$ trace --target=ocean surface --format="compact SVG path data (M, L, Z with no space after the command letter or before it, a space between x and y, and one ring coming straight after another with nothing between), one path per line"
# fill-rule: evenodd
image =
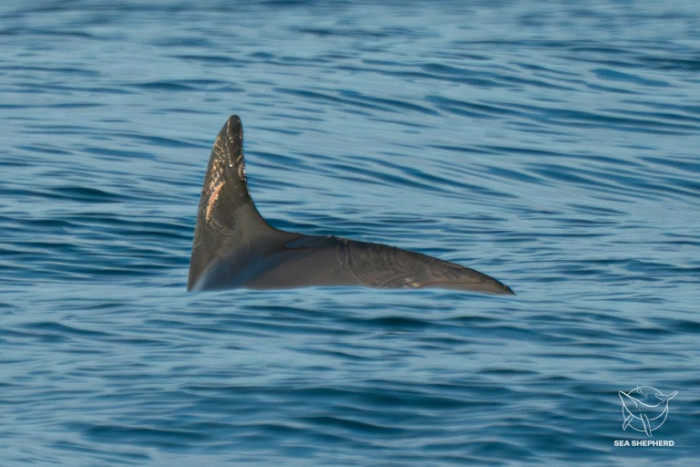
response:
M378 1L114 1L3 0L0 13L0 465L432 465L692 465L700 453L700 2L688 1ZM517 291L513 298L443 290L383 290L342 287L186 293L188 264L200 190L213 139L231 113L243 118L249 187L261 213L279 229L386 243L467 265L499 279ZM648 415L651 437L643 430L642 408L626 427L621 395L641 386L670 396L664 419Z

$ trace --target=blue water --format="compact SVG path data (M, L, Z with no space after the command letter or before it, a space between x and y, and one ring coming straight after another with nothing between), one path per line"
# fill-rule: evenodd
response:
M0 5L0 455L1 465L517 465L521 464L688 465L700 455L700 27L698 1L422 2L211 1L145 2L4 0ZM213 139L230 113L243 117L250 189L263 215L278 228L392 244L474 267L505 282L519 294L505 298L442 290L387 290L332 288L187 294L185 285L199 193ZM653 437L624 428L619 393L640 385L678 393ZM671 447L615 447L615 440L673 440Z

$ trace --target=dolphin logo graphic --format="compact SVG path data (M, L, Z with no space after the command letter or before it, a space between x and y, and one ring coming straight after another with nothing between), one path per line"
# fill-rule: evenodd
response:
M677 395L677 390L671 393L666 395L657 389L649 386L639 386L628 392L619 391L619 396L622 403L623 431L629 427L637 431L645 433L648 437L652 437L652 432L661 427L665 421L668 414L668 402Z

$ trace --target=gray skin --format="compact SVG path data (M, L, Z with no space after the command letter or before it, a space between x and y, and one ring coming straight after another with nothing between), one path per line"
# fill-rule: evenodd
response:
M495 279L471 269L425 255L380 244L356 241L332 236L314 236L282 231L271 227L258 212L248 191L242 148L242 125L238 116L231 116L221 130L214 144L206 173L200 200L189 273L188 290L207 290L243 287L257 289L277 289L310 286L363 286L379 288L411 288L434 287L498 294L513 294L511 289Z

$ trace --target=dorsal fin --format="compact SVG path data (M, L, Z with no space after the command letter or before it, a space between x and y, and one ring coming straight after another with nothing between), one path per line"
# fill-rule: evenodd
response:
M280 288L310 286L362 285L372 287L438 287L485 292L513 294L509 288L491 277L465 267L428 256L380 244L361 242L329 236L311 236L277 230L268 225L257 210L248 191L242 147L243 138L241 120L236 116L231 116L219 133L213 147L201 194L189 273L188 289L206 290L239 287L262 288Z
M188 282L188 290L193 288L208 266L233 246L248 242L252 238L275 232L264 220L257 210L248 191L242 147L243 141L242 125L238 116L233 115L228 120L219 133L213 146L201 194L193 243Z

